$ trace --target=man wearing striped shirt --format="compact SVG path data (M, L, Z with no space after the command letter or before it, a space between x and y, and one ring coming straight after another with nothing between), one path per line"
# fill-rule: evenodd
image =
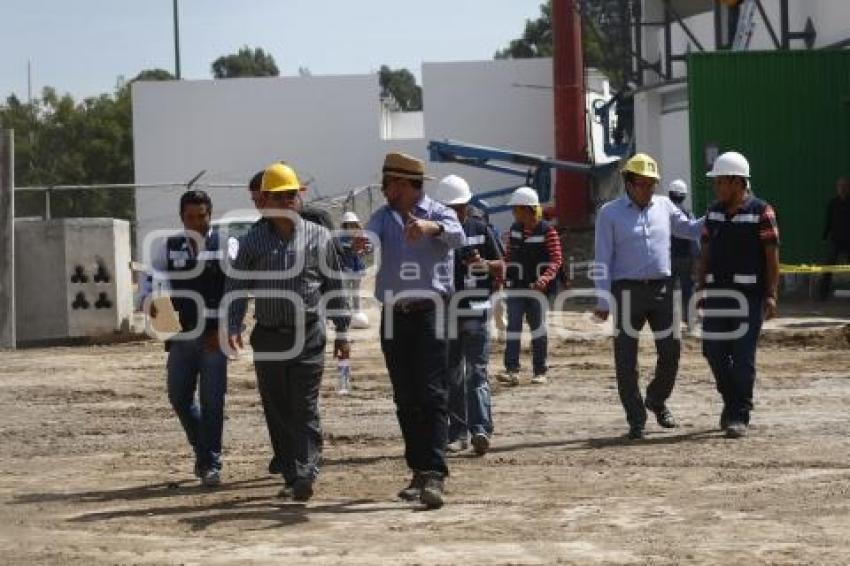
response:
M723 401L720 426L728 438L740 438L747 433L753 402L753 393L756 375L755 363L758 340L763 320L776 316L779 275L779 232L773 207L750 193L750 167L745 157L737 152L727 152L717 158L708 176L714 180L717 201L709 208L702 237L703 247L699 268L700 280L706 291L703 331L703 352L712 370Z
M639 153L628 160L622 172L627 194L604 205L596 216L594 277L598 293L597 318L607 320L611 307L616 307L614 350L618 390L629 427L628 439L643 439L648 409L653 412L659 425L664 428L675 428L677 424L666 403L673 390L678 369L681 347L679 323L674 316L674 300L671 264L671 235L692 240L699 239L703 221L691 219L667 197L654 194L660 175L657 164L650 156ZM648 385L644 402L639 385L638 356L638 342L640 331L648 323L652 330L658 355L654 378ZM614 296L615 305L609 305L609 294Z
M512 386L519 384L520 358L520 338L524 316L527 320L532 334L532 357L533 373L531 384L543 384L547 382L547 358L548 340L546 324L546 315L549 297L557 291L557 276L562 266L562 254L559 236L554 227L542 219L543 213L537 192L529 187L520 187L513 194L508 203L512 208L515 222L510 229L510 237L505 256L506 272L508 333L504 355L506 374L498 377L500 381Z
M324 364L325 330L323 301L325 297L336 328L335 355L347 358L349 347L347 335L350 313L341 282L339 257L328 230L295 214L300 183L294 171L286 165L277 163L265 169L262 181L261 201L264 217L240 242L237 250L230 249L231 262L225 291L231 302L228 311L230 348L236 350L242 347L241 333L248 291L255 297L256 322L251 338L259 389L276 460L280 463L285 484L280 496L306 501L313 495L313 484L318 476L322 444L318 399Z

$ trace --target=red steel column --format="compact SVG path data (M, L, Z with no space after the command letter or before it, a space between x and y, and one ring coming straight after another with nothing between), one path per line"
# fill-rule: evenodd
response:
M579 0L552 0L553 38L554 44L553 69L556 159L583 163L587 162L584 74L581 21L578 4ZM556 170L556 183L555 206L560 227L582 227L588 224L590 212L590 202L586 176L582 174Z

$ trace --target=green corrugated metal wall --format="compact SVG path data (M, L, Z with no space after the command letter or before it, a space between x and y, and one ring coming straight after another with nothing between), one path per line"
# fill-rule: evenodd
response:
M776 207L782 238L782 262L787 263L816 263L822 259L824 247L821 241L826 203L835 193L835 181L839 176L850 175L850 52L838 50L692 54L688 60L688 76L692 178L695 211L703 211L713 198L712 186L705 178L708 148L715 147L720 151L737 150L747 156L751 164L754 192Z

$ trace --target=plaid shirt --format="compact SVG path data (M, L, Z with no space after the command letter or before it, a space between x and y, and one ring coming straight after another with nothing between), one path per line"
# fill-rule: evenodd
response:
M303 305L284 298L255 297L255 316L259 325L271 328L293 327L297 322L296 310L303 308L306 320L316 320L323 316L321 301L325 292L343 292L342 280L336 275L341 271L339 256L329 231L325 228L298 217L292 239L283 239L269 220L261 220L235 245L231 243L228 253L230 263L224 296L233 291L266 291L285 291L295 293L303 299ZM350 304L347 296L336 296L328 301L328 308L345 314L331 317L338 333L346 332L350 319ZM248 297L234 299L228 310L228 322L231 335L241 331ZM298 268L292 273L283 273L278 277L265 272L284 272ZM234 270L245 271L240 279Z

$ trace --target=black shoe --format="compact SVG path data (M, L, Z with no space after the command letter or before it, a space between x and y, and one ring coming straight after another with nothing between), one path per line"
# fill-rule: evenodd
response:
M746 436L748 428L747 424L740 422L734 421L730 421L727 426L725 430L727 438L734 439L738 439Z
M281 475L283 472L283 467L279 459L275 456L269 461L268 468L268 473L271 475Z
M654 406L646 402L646 408L655 414L659 426L670 429L679 427L671 411L666 406L662 405L659 407Z
M425 505L427 509L438 509L442 507L444 503L444 480L441 474L435 472L427 473L425 482L421 490L420 501Z
M290 483L286 483L277 494L278 497L288 499L293 498L294 494L293 487Z
M292 487L293 499L299 502L307 502L313 495L313 481L308 479L300 479L295 481Z
M640 440L645 438L644 427L632 426L627 434L627 438L630 440Z
M490 443L489 437L483 433L477 433L473 435L471 441L474 451L476 455L481 456L485 455L489 449Z
M424 486L426 478L423 474L417 471L414 471L409 485L397 494L399 498L405 501L415 501L420 497L422 488Z

